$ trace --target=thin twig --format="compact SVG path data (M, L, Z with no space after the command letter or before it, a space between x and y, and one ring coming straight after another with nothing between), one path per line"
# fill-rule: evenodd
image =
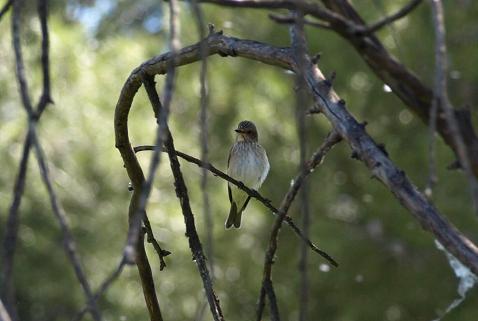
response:
M16 309L15 289L13 282L13 270L14 258L18 236L19 218L19 209L24 190L27 172L28 161L30 153L31 143L31 136L29 131L28 131L24 141L23 150L18 172L14 186L13 197L9 210L5 231L5 235L3 243L2 270L2 281L1 296L4 300L7 308L12 316L13 320L18 320L18 315Z
M125 259L129 263L136 261L140 273L143 291L151 320L163 321L162 315L156 293L150 265L145 252L144 247L141 243L143 238L140 232L143 221L149 222L146 217L146 206L153 184L155 175L160 163L160 152L167 133L167 123L169 114L169 110L174 88L175 74L174 58L180 45L178 37L178 8L176 0L169 0L169 14L170 18L169 23L170 28L169 45L172 56L172 58L167 67L168 71L166 79L165 90L165 103L164 108L153 109L157 120L156 136L155 141L157 147L154 151L150 163L146 180L138 163L138 179L132 181L134 190L130 205L128 237L124 252ZM147 93L150 99L152 99L151 95L156 94L155 88L154 77L143 73L141 77ZM161 264L165 263L161 260L163 255L159 254ZM160 249L159 253L165 253ZM140 253L136 253L139 249Z
M200 49L201 58L200 81L200 112L199 119L200 135L201 157L201 161L205 163L208 162L208 133L207 108L209 99L208 82L207 78L208 66L207 60L208 54L208 48L206 42L201 42ZM208 177L208 170L202 167L200 187L201 187L203 206L203 212L206 234L207 235L205 244L206 254L212 277L214 279L213 229L213 222L210 209L210 205L207 187ZM206 36L205 31L205 26L203 14L201 7L198 5L197 0L192 0L191 3L196 21L199 37L199 41L203 40ZM210 25L210 33L214 30L212 25Z
M272 266L277 248L278 236L281 226L294 199L306 178L321 162L330 149L341 140L340 136L335 132L333 130L327 137L323 143L293 180L293 182L283 199L280 207L270 235L269 244L265 257L264 264L263 279L260 294L256 320L259 321L262 319L263 307L261 309L261 303L264 299L263 297L267 292L263 290L271 278Z
M76 249L76 245L74 241L73 236L68 225L67 218L63 209L59 202L53 187L50 176L44 153L36 134L35 127L31 127L32 133L33 146L40 170L41 176L43 181L46 186L53 212L59 223L63 236L63 245L68 258L73 266L76 276L82 287L88 302L91 306L90 310L95 320L101 320L101 315L97 306L93 299L91 288L81 265L80 258Z
M296 18L293 16L289 14L290 15L269 14L269 18L274 21L281 24L292 24L296 23ZM319 28L326 29L331 29L331 26L327 23L312 21L304 18L303 21L304 24Z
M155 237L152 229L151 224L147 215L145 215L143 219L144 227L144 233L146 233L147 237L147 239L146 237L147 242L152 244L155 250L158 255L160 263L160 271L161 271L166 267L166 263L164 259L164 257L165 257L171 254L171 252L166 250L162 249Z
M431 200L433 195L433 189L438 180L436 165L436 150L435 137L437 117L437 112L438 108L439 100L438 96L434 95L434 97L430 111L429 130L428 160L429 166L429 173L426 187L425 188L424 193L427 198ZM438 88L435 88L435 92L438 92Z
M201 60L200 79L200 113L199 117L200 137L199 141L201 148L201 159L204 163L208 161L208 133L207 108L209 97L207 75L207 63L208 51L207 44L201 41L205 38L205 24L202 10L197 1L198 0L191 0L191 4L196 21L199 36ZM208 178L208 170L202 167L200 185L201 189L203 206L203 213L206 236L205 249L205 253L208 259L207 261L211 274L211 278L213 282L215 273L214 268L213 222L210 207L209 196L207 188ZM208 303L206 298L204 303L200 304L196 314L195 321L201 321L207 308ZM209 24L209 33L214 32L214 26Z
M93 301L96 302L109 288L120 275L122 272L126 264L126 262L123 255L120 262L115 269L103 282L95 293L93 297ZM71 320L74 321L80 321L84 316L91 308L88 304Z
M16 74L23 105L28 117L29 134L31 137L31 145L33 146L39 166L42 179L47 189L53 211L60 225L62 231L64 248L68 258L73 266L76 276L82 287L88 303L91 304L91 311L92 315L95 320L101 320L100 313L92 299L92 295L90 287L80 263L80 261L73 238L67 223L66 216L59 202L58 201L51 182L45 157L36 133L36 122L38 118L33 110L28 88L28 83L26 79L21 46L20 43L20 13L23 4L22 1L14 1L13 5L12 24L12 35L16 66ZM46 40L48 31L47 27L42 26L42 56L47 58L42 60L42 64L48 61L48 55L43 52L48 50L48 40ZM38 12L42 25L47 23L46 16L47 10L46 4L40 4ZM44 79L44 88L49 88L49 84L45 84L49 77L47 74ZM49 72L48 66L43 66L43 71L47 73ZM45 91L49 95L49 89ZM51 100L47 100L45 105Z
M372 24L364 29L361 33L366 34L374 33L385 26L386 26L404 17L409 13L415 9L422 1L423 0L412 0L410 2L395 13L384 18Z
M211 172L214 176L219 177L234 185L243 191L251 197L257 200L270 210L276 217L279 210L274 206L272 204L270 200L262 196L258 191L251 189L239 181L229 176L209 163L205 163L194 157L185 153L176 150L176 155L181 158L202 168L204 168ZM292 218L287 215L284 220L287 224L303 242L307 244L310 249L321 256L334 266L338 266L338 263L328 254L324 251L318 248L301 230L294 222ZM154 150L155 146L149 145L142 145L134 147L135 152ZM166 153L166 150L162 151Z
M51 98L50 88L49 55L49 45L48 18L48 0L38 0L38 7L37 9L41 27L42 40L41 49L41 60L43 83L43 88L41 96L37 105L37 113L36 117L39 118L49 103L53 102Z
M0 21L1 19L5 13L9 10L13 3L13 0L7 0L3 7L2 8L1 10L0 8Z
M197 265L203 284L209 304L211 312L215 321L224 321L219 301L215 294L203 251L196 229L194 221L194 216L191 209L187 190L176 154L173 140L167 122L164 129L166 133L165 147L169 157L172 172L174 177L176 193L180 203L186 226L186 235L188 239L193 258ZM154 111L160 114L163 108L158 95L154 86L154 82L146 81L144 85ZM155 148L154 151L159 151L159 148Z
M296 75L295 79L296 93L296 122L300 151L299 170L303 169L305 165L307 152L306 147L306 130L305 117L307 112L305 95L306 85L303 73L304 67L304 62L300 59L307 51L304 29L305 20L303 14L290 12L295 18L295 25L290 27L291 41L291 46L300 65L299 71ZM300 243L300 257L298 269L300 274L299 307L299 321L303 321L307 320L308 304L308 289L309 285L307 264L308 262L308 252L305 243ZM309 201L308 196L309 188L306 180L300 192L300 211L302 222L302 230L307 238L309 235L310 220Z
M457 148L457 153L458 159L463 169L468 180L473 203L476 214L478 215L478 183L476 178L473 174L467 148L465 144L459 128L454 109L449 100L447 89L447 55L445 33L444 14L441 0L431 0L436 43L435 46L435 88L434 93L435 99L439 101L441 106L444 111L447 123Z
M478 274L478 249L476 245L451 223L429 202L423 196L409 179L404 171L397 167L364 129L364 124L358 122L346 107L346 103L329 85L320 69L311 60L307 62L306 74L308 87L314 98L314 102L344 140L375 178L382 183L407 210L411 214L411 218L419 222L423 229L432 234L454 255L473 272ZM142 172L137 158L134 153L128 133L128 119L134 98L141 84L141 74L159 75L167 73L166 67L173 57L170 53L165 53L149 59L133 70L125 82L118 98L115 110L115 145L120 153L129 176L132 182L138 182ZM294 71L298 69L290 48L276 47L260 42L241 39L224 35L220 32L209 35L204 41L208 43L209 55L217 54L223 56L240 57ZM181 49L174 57L175 67L190 64L200 59L200 44L196 43ZM471 123L467 128L472 131ZM325 102L333 112L327 109ZM460 117L461 122L466 118Z

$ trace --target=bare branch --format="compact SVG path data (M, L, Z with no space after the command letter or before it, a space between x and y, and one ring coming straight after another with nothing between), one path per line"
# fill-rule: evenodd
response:
M411 1L395 13L380 20L374 23L367 27L362 31L360 33L366 34L373 33L386 26L406 16L407 15L417 7L422 1L423 0L411 0Z
M458 122L448 97L446 76L447 72L447 59L445 35L445 28L443 10L441 0L431 0L436 41L435 50L435 57L436 61L434 99L438 102L445 112L446 120L451 134L454 140L457 151L458 158L469 182L472 199L474 204L475 211L478 215L478 183L472 171L467 149L460 131Z
M155 109L155 114L157 119L158 125L156 133L156 140L155 145L160 148L154 151L151 161L147 179L140 178L141 183L143 184L139 198L139 202L134 214L130 218L130 227L128 233L127 243L125 247L125 255L128 262L134 262L136 244L140 234L141 224L145 215L145 210L154 179L155 174L160 162L160 149L165 138L165 131L169 114L169 109L172 98L174 88L175 74L174 58L167 64L168 73L166 77L164 107L161 111ZM178 29L177 17L178 13L178 8L176 0L169 0L170 34L169 44L173 58L179 48ZM144 81L154 81L154 76L152 80L148 75L141 75ZM132 181L134 189L138 190L139 186Z
M30 132L28 132L25 138L22 155L20 162L19 168L14 187L12 202L10 206L5 232L5 236L3 241L2 266L2 281L1 296L4 300L7 308L12 316L13 320L17 320L18 318L16 309L15 288L13 282L13 272L14 258L18 236L19 220L19 209L24 190L27 171L28 161L30 153L31 143L32 142Z
M403 171L397 168L365 131L363 124L358 123L345 107L345 103L326 83L325 78L317 67L308 60L307 65L307 86L312 89L315 102L334 127L347 142L355 153L381 182L386 186L421 225L424 229L432 233L447 249L451 253L474 272L478 274L478 250L476 246L440 214L423 196L409 180ZM138 171L139 164L134 154L128 135L128 126L127 121L133 98L141 84L140 74L144 73L153 75L166 73L166 66L172 57L171 53L166 53L146 61L133 71L124 84L115 111L115 129L116 145L122 156L131 181L138 179ZM278 48L255 41L245 40L225 36L220 33L216 33L209 36L204 41L208 43L209 55L217 54L243 57L294 71L297 67L289 48ZM200 60L200 44L195 44L179 51L174 60L175 65L180 66ZM331 110L326 110L326 105Z
M13 0L7 0L5 4L3 6L1 10L0 8L0 21L1 19L5 13L9 10L13 3Z
M219 170L210 163L205 163L198 159L185 153L176 150L176 155L181 158L202 168L205 168L216 176L221 178L234 185L243 191L251 197L259 201L275 215L277 216L279 210L271 204L270 200L262 196L258 191L251 189L239 181L238 181ZM287 216L284 219L287 224L306 245L312 250L321 256L334 266L338 266L338 263L328 254L324 251L318 248L301 230L294 222L291 217ZM150 150L154 150L155 146L147 145L133 147L135 152ZM164 148L162 152L166 152Z
M41 60L43 83L43 88L41 96L39 101L37 105L37 118L41 115L48 104L53 102L51 98L50 87L49 57L49 40L48 23L47 19L48 15L48 0L38 0L38 15L40 20L42 39L42 49Z
M389 53L377 37L370 33L364 37L358 37L345 27L335 23L332 28L351 44L361 56L375 74L387 84L398 97L424 122L429 124L431 120L430 118L433 101L433 91L428 87L414 74ZM463 137L466 137L465 141L474 176L478 177L478 138L473 128L470 118L460 118L459 116L458 121L459 127ZM329 9L342 16L347 18L356 25L360 25L365 26L365 22L349 1L341 0L321 0ZM447 145L458 155L458 147L448 127L447 118L437 117L436 129ZM438 114L441 113L443 107L439 106Z
M20 13L23 5L22 1L14 1L13 5L12 24L12 35L16 66L16 74L23 106L28 116L29 135L31 136L31 144L34 148L42 179L47 189L53 211L60 225L62 231L64 248L68 258L73 266L76 276L82 287L88 303L91 304L91 311L92 315L95 320L101 320L101 316L95 304L92 299L92 295L90 287L80 263L80 261L73 238L66 220L66 216L59 202L58 201L51 182L45 157L36 133L36 122L38 118L33 109L28 90L28 83L26 79L21 46L20 43ZM48 53L44 53L48 50L48 33L46 16L47 12L46 3L43 7L41 3L38 11L42 26L42 56L47 58L41 61L48 64ZM49 88L49 84L45 84L49 80L49 75L44 75L44 88ZM43 71L48 74L49 71L48 66L43 66ZM50 101L48 100L44 102L45 105ZM45 91L49 95L49 89Z
M335 132L331 132L320 147L303 167L293 180L293 183L284 197L279 208L277 217L272 228L267 251L265 256L263 273L262 288L266 289L267 283L272 284L271 278L272 266L277 248L278 236L282 223L287 215L287 213L298 192L308 175L320 164L327 153L334 145L338 143L341 139ZM259 303L256 320L259 321L262 319L262 313L261 304ZM261 290L259 302L263 301L262 297L267 291Z
M93 297L93 301L96 302L109 288L120 275L122 272L126 264L124 257L123 256L120 262L112 273L105 279L96 292ZM91 308L88 304L71 320L74 321L80 321L84 316Z
M290 12L295 18L295 24L290 27L291 42L291 46L299 63L299 70L296 75L295 85L298 89L296 92L296 123L300 152L300 161L299 170L303 170L305 165L307 152L306 147L306 130L305 117L307 112L305 95L306 85L304 75L304 67L305 62L300 58L307 54L307 45L304 30L305 19L303 15L300 11ZM306 246L302 243L300 247L300 258L298 267L300 275L299 313L299 321L303 321L307 320L308 304L308 289L309 285L307 265L308 259L308 252ZM302 222L302 230L307 238L309 234L310 217L307 180L305 181L300 192L300 211Z
M200 133L201 159L202 162L208 162L208 133L207 108L209 97L207 76L208 68L207 60L208 54L208 48L205 43L201 43L200 49L201 57L200 82L200 110L199 121ZM205 243L206 253L213 280L214 278L214 266L213 243L213 220L211 215L209 199L207 187L208 177L208 170L202 167L201 180L201 187L203 206L203 213L207 238ZM201 7L198 5L197 0L192 0L191 2L196 21L200 41L206 37L205 30L205 26L203 14ZM210 32L214 32L214 25L209 26Z
M287 15L269 14L269 18L274 21L278 23L285 24L291 24L296 23L296 18L295 18L291 15ZM309 25L314 27L326 29L331 29L330 25L326 23L319 22L313 21L303 18L303 22L305 25Z
M191 209L187 190L176 154L173 139L166 122L165 126L166 136L165 145L170 161L171 169L174 177L176 193L180 203L184 218L186 227L186 235L188 239L193 258L197 265L203 284L209 304L211 312L215 321L224 321L219 301L215 295L212 283L207 266L201 243L195 227L194 216ZM154 111L161 114L162 106L155 88L153 81L145 81L144 85ZM160 151L156 146L155 151Z
M166 266L166 264L164 258L172 253L168 251L163 249L162 249L155 237L148 217L146 214L143 219L144 227L144 233L146 233L147 237L147 242L152 244L155 250L158 255L160 263L160 271L162 271Z

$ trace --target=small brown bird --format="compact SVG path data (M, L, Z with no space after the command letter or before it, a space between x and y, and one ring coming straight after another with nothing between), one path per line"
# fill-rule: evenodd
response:
M228 161L228 175L240 181L250 188L257 190L262 184L266 178L270 168L267 155L264 149L258 142L258 135L256 127L252 121L241 121L235 131L237 132L236 141L230 151ZM229 199L231 203L231 208L225 224L226 229L233 227L240 228L242 213L245 209L250 199L250 196L232 184L228 183L228 189Z

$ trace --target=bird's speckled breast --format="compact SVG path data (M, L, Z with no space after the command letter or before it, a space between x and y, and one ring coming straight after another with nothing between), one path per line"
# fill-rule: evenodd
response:
M269 170L269 163L264 149L258 144L253 142L239 141L241 142L236 142L231 151L231 156L229 161L228 174L234 178L242 182L251 188L258 189L266 178Z

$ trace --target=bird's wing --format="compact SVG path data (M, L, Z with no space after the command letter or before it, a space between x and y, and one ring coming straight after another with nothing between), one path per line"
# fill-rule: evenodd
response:
M231 205L233 201L232 197L232 194L229 182L227 185L228 189L228 194ZM229 169L230 158L231 158L232 147L231 146L229 153L227 163L227 168Z
M263 185L262 184L266 178L269 172L270 168L270 166L267 155L264 149L264 154L265 164L264 168L262 172L262 174L259 180L259 185Z

